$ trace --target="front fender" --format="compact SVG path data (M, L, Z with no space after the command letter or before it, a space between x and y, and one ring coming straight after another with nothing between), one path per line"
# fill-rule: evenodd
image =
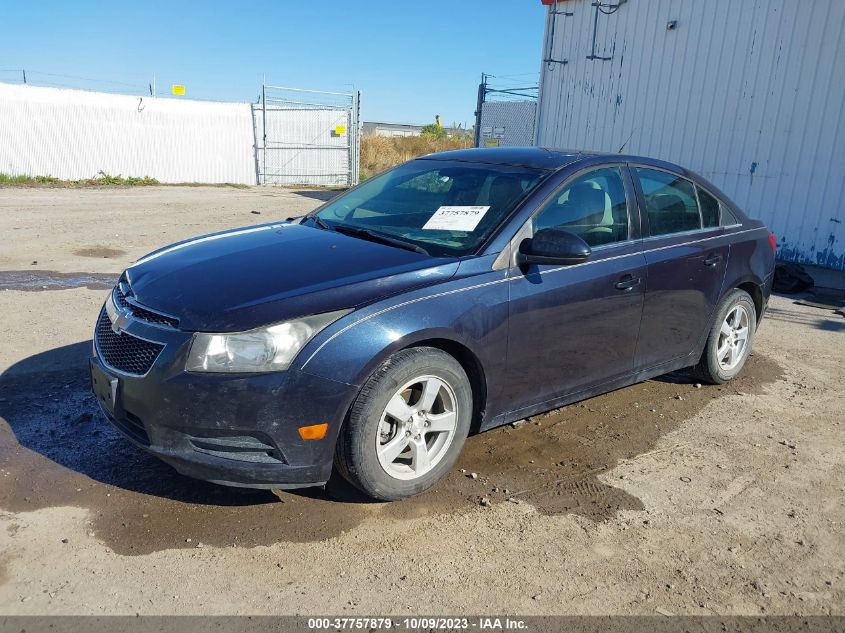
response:
M432 339L444 340L462 345L475 355L487 378L488 413L492 404L489 398L499 392L499 381L504 374L507 340L508 288L506 271L489 271L440 284L392 298L349 315L341 325L316 345L300 362L301 371L321 377L358 386L363 384L381 363L396 351Z

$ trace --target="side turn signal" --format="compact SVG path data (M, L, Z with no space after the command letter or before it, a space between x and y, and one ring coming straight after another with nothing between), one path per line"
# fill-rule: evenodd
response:
M318 440L322 439L326 436L328 429L328 423L321 423L321 424L299 427L298 431L300 436L304 440Z

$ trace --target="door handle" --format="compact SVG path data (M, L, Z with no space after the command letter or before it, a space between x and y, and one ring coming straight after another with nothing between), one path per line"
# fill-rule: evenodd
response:
M704 261L705 266L712 267L718 264L723 259L721 255L712 254L705 258Z
M641 283L641 278L635 278L631 275L625 275L615 284L615 288L620 290L627 291L632 289Z

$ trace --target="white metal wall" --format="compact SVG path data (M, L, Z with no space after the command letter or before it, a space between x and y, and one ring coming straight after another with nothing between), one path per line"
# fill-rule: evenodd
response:
M153 177L164 183L188 182L256 184L256 174L253 124L250 104L205 102L121 95L21 85L0 84L0 171L17 175L49 175L63 179L82 179L95 177L100 171L112 175Z
M710 179L750 214L765 221L778 237L780 258L845 270L845 212L845 2L841 0L706 0L630 0L611 15L598 15L595 54L612 60L586 59L592 53L595 10L590 0L561 1L550 9L574 15L547 16L543 60L567 60L567 64L543 61L537 128L537 145L617 152L624 145L624 152L660 158L686 166ZM553 46L550 40L552 19L556 20Z

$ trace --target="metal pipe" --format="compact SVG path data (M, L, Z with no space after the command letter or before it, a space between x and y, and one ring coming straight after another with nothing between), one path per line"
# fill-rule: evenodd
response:
M262 83L262 132L263 136L262 141L262 173L261 184L266 184L266 174L267 176L266 162L267 154L266 150L267 142L267 128L266 105L266 85Z

